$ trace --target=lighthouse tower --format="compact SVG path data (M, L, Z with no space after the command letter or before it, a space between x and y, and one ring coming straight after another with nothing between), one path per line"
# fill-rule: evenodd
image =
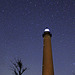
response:
M52 34L51 34L49 29L47 27L44 31L43 36L43 60L42 71L42 75L54 75L53 62L52 54L51 41Z

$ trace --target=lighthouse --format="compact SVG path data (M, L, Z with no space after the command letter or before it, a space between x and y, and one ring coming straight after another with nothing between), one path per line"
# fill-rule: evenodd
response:
M51 41L52 34L51 34L49 29L47 27L44 31L43 36L43 58L42 71L42 75L54 75L53 62L52 54Z

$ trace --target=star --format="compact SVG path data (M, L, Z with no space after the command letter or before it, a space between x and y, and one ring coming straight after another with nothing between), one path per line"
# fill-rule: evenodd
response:
M3 13L6 11L3 9L2 12Z

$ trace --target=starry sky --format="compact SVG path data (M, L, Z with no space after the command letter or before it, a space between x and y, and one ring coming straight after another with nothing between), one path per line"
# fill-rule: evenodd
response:
M42 75L42 67L43 49L43 39L42 35L44 31L44 30L47 26L50 30L50 31L52 34L51 43L52 41L52 50L54 67L54 71L55 75L73 75L74 72L75 74L75 0L0 0L0 75L13 75L13 73L10 69L10 64L11 66L10 60L14 61L14 58L21 58L24 65L24 66L28 68L28 70L24 72L24 74L22 75Z

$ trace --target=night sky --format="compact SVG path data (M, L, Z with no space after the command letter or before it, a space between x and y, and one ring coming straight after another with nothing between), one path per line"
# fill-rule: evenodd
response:
M42 35L44 31L44 30L47 26L49 28L51 33L52 33L52 49L53 55L54 71L55 75L73 75L74 72L75 74L75 0L0 0L0 75L13 75L13 73L10 69L11 62L10 61L10 60L14 61L14 58L21 58L25 67L29 68L27 69L29 70L25 71L23 75L42 75L42 67L43 49L43 39Z

